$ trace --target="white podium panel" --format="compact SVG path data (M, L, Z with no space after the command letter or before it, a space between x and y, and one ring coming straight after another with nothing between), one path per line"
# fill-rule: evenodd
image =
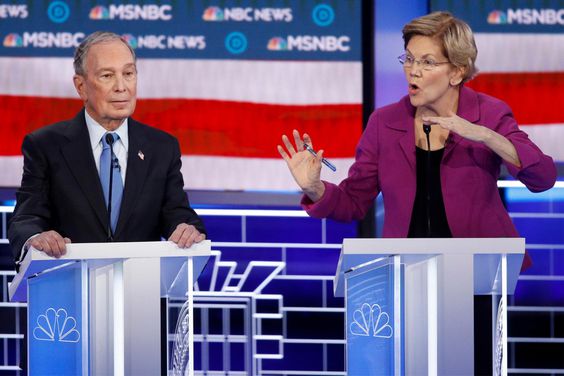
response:
M180 249L172 242L97 243L67 244L67 255L56 259L34 249L30 250L22 262L20 270L9 287L10 300L15 301L28 301L33 310L28 310L28 336L32 347L40 350L29 353L30 375L50 373L76 375L80 374L153 375L161 373L160 296L167 296L172 289L184 291L191 303L192 286L205 265L211 253L211 241L204 241L186 249ZM65 352L55 346L64 342L67 349L72 346L82 353L81 360L73 361L77 369L60 369L56 355ZM57 298L66 295L79 297L70 301ZM188 374L193 374L193 360L191 356ZM40 334L39 339L29 336L34 330ZM80 273L68 274L78 266ZM79 338L71 344L66 338ZM62 285L59 281L64 278L66 282ZM49 359L54 359L53 364L49 365ZM41 362L33 362L37 358L41 358ZM77 322L83 323L81 327L76 326ZM66 330L74 323L71 331Z
M390 322L395 322L394 334L402 337L393 338L395 345L391 359L395 359L394 375L426 374L433 375L474 375L474 313L473 298L475 294L501 295L503 300L514 291L525 251L525 240L521 238L480 238L446 239L423 238L419 239L345 239L334 280L334 292L336 296L345 296L347 305L352 301L349 295L355 291L344 290L348 275L373 267L374 259L399 259L403 268L402 279L396 282L401 290L394 286L388 286L401 292L402 301L397 303L394 312L405 313L401 318L390 317ZM507 355L507 340L505 335L503 353ZM366 368L370 374L377 374L377 369ZM504 310L502 320L507 328L506 314ZM507 369L506 356L502 368ZM366 302L370 307L378 303ZM363 285L371 285L368 279Z

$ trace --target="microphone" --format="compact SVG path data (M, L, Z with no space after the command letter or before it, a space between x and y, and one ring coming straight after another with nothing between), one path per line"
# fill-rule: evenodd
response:
M107 210L108 214L108 219L107 232L108 236L107 240L111 242L113 239L113 234L111 226L111 210L113 182L113 164L114 166L113 155L114 157L113 148L114 139L112 134L108 133L104 136L110 148L110 164L109 183L108 206Z
M430 176L428 175L426 179L427 192L426 199L427 197L426 203L427 225L427 236L429 237L431 236L430 209L431 202L430 193L431 188L430 187ZM429 175L431 168L431 158L430 141L431 123L423 123L423 130L426 136L427 146L427 172Z
M423 130L426 135L427 144L428 148L428 151L430 151L430 140L431 124L425 123L423 123Z

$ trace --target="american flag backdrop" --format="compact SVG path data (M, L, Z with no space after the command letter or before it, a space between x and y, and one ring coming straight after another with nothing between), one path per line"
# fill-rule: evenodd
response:
M293 129L306 131L311 135L316 147L323 147L338 169L337 174L327 172L326 178L337 181L344 177L361 131L361 63L339 62L276 62L216 60L208 61L153 59L140 59L138 63L139 79L137 108L133 117L178 136L183 154L183 171L186 189L297 189L284 163L276 149L283 133L290 134ZM1 86L0 105L0 116L4 136L0 140L0 186L18 186L21 177L22 159L19 148L25 134L41 126L73 117L82 106L72 84L72 58L0 58L0 72L11 72Z
M316 1L244 1L130 2L129 7L60 1L21 2L8 8L15 14L19 6L25 6L26 17L4 17L0 22L0 122L0 186L19 186L23 167L20 146L24 135L42 126L73 117L83 106L72 84L72 57L74 46L61 47L97 29L109 29L121 35L135 48L138 56L138 101L133 118L172 133L178 138L181 146L185 189L275 190L298 189L276 149L282 134L296 129L311 134L316 149L322 148L338 168L337 173L323 171L325 180L338 181L345 177L362 130L362 65L360 61L360 2L348 1L320 4ZM48 13L53 4L64 7L58 13ZM66 9L69 19L59 22ZM241 39L229 46L232 36Z
M133 118L173 133L179 139L183 156L183 171L186 189L256 189L293 190L297 188L276 150L281 135L295 128L312 134L315 149L323 149L338 169L336 174L323 168L323 178L337 183L345 177L362 129L362 84L360 1L352 0L319 2L314 0L230 1L189 0L184 2L132 1L128 4L43 0L0 3L0 186L19 186L23 162L19 150L24 134L45 125L73 117L82 107L72 84L72 55L74 47L85 34L102 28L122 34L137 49L139 74L138 105ZM467 85L506 101L510 105L519 124L544 151L559 161L564 161L564 109L564 22L564 12L559 1L500 1L484 0L477 2L431 1L431 10L445 9L468 21L474 30L479 52L477 64L481 73ZM230 34L245 34L244 51L235 51L227 45Z
M544 152L560 162L564 162L564 11L561 1L501 1L483 0L475 2L441 1L431 1L432 10L447 10L468 22L473 29L478 50L477 65L480 71L477 77L468 83L470 87L498 98L509 104L519 125Z

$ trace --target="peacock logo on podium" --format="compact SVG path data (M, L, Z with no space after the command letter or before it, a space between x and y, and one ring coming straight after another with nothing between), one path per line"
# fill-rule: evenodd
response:
M48 308L45 313L38 316L37 319L37 325L33 331L33 337L37 340L43 341L76 343L80 341L80 332L76 329L77 323L75 318L68 315L67 311L63 308L56 310L53 308Z
M368 336L372 335L374 337L388 339L393 336L393 328L389 323L390 319L388 313L383 311L379 304L372 304L364 303L361 308L354 311L351 325L350 326L350 334L357 336Z

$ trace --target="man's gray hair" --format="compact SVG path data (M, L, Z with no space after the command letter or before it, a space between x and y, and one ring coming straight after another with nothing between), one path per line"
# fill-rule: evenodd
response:
M93 46L100 43L105 43L114 41L119 40L127 46L131 53L133 57L134 62L136 62L136 56L134 51L132 47L119 35L111 32L103 31L99 31L91 34L86 37L80 44L77 48L75 52L73 65L74 65L75 74L80 75L85 75L86 71L84 66L89 49Z

